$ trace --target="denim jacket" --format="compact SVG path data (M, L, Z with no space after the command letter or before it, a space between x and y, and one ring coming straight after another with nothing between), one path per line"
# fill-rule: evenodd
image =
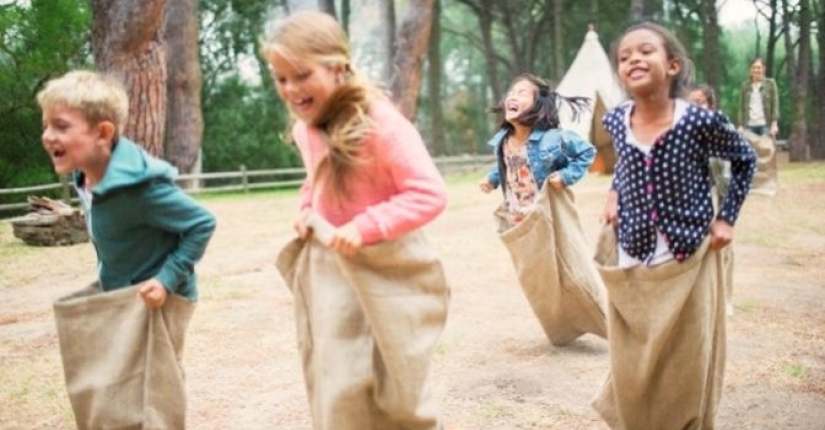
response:
M545 179L552 173L558 171L565 186L571 186L583 177L594 160L596 151L593 145L573 131L557 129L532 130L527 143L527 154L530 170L536 182L541 188L544 184ZM503 145L508 131L502 128L487 144L494 148L497 160L497 165L493 167L486 177L493 188L502 185L502 192L506 184L502 183L501 178L505 176L506 167L503 155Z

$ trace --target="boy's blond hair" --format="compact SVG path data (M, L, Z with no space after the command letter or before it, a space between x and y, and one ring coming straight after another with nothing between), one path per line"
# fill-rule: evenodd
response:
M59 105L78 110L90 124L98 124L104 121L111 121L115 127L115 136L119 135L125 126L128 118L129 102L128 96L122 84L114 77L93 71L79 70L69 72L62 76L48 81L46 85L37 95L37 101L41 109L45 111Z

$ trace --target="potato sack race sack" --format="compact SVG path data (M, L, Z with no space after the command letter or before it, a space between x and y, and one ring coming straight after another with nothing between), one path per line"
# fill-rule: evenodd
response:
M297 335L314 428L320 430L361 430L370 429L393 430L437 430L441 425L438 408L431 395L427 382L432 354L445 325L450 294L440 262L422 231L417 230L397 239L364 247L351 257L344 257L322 245L324 229L313 226L314 237L307 241L297 239L286 245L279 255L276 264L295 300Z
M69 399L73 409L78 429L185 429L186 399L183 373L180 363L186 329L196 304L174 294L169 294L163 308L151 309L139 297L136 286L104 292L95 284L56 301L54 307L59 344Z
M757 156L757 169L754 174L749 192L763 195L774 196L778 190L778 163L776 143L772 137L767 135L763 136L757 134L746 130L742 134L750 144Z
M725 324L725 293L721 280L723 263L719 253L709 249L710 238L706 238L696 253L680 264L674 260L655 266L637 266L626 269L618 269L616 233L611 226L604 226L597 249L596 260L608 291L608 339L610 351L610 373L593 405L612 429L634 430L639 429L713 429L722 389L726 349Z
M556 190L546 182L533 211L515 226L507 228L498 210L495 214L503 228L499 237L509 252L523 290L546 335L554 345L564 345L587 333L592 333L603 338L607 336L606 319L604 311L605 289L591 258L591 253L579 221L572 191L568 189Z

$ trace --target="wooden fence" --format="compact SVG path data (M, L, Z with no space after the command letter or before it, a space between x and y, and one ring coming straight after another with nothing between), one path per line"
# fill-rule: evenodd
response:
M238 171L232 172L220 172L179 175L176 181L190 194L206 192L246 192L256 189L275 189L297 187L302 183L305 176L304 168L292 168L261 170L248 170L242 165ZM19 211L27 207L26 199L28 195L36 195L45 191L61 190L60 195L62 199L68 202L76 202L78 198L72 198L73 191L71 185L64 177L59 183L8 189L0 189L0 196L15 195L20 195L20 202L0 204L0 217L4 212ZM440 171L445 175L473 172L488 168L495 162L494 155L463 155L461 156L439 157L434 160Z

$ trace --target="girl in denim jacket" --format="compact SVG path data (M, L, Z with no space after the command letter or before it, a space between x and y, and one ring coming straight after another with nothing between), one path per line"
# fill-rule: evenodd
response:
M539 78L531 75L521 75L514 80L505 98L495 110L504 113L501 129L490 142L497 156L497 165L479 184L482 191L488 193L500 184L504 195L504 202L495 213L499 226L499 238L508 250L523 291L550 342L557 346L565 345L588 333L606 337L606 318L603 310L604 288L596 270L576 212L572 190L567 188L582 178L594 160L596 148L576 133L559 129L557 105L559 101L570 103L575 115L586 101L582 98L565 98L550 90L549 85Z
M559 189L571 186L582 178L593 161L596 153L593 145L574 132L559 129L557 102L562 101L569 102L577 113L588 100L584 98L566 98L551 90L549 85L542 79L530 74L523 74L514 79L506 96L493 111L503 113L504 118L498 131L488 144L493 147L497 158L497 164L478 185L485 194L501 185L505 203L506 217L513 226L530 213L545 181L554 188Z

